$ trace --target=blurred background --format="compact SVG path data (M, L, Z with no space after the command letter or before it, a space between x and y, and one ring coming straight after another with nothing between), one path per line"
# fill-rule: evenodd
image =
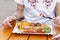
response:
M14 15L16 8L16 4L14 0L0 0L0 28L2 24L2 23L5 18L9 16Z

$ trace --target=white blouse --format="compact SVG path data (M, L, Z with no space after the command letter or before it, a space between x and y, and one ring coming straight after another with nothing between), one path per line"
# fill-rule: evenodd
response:
M23 20L30 22L38 22L42 23L51 24L52 23L52 19L49 19L52 18L56 17L55 16L55 12L54 12L56 4L57 3L59 3L60 1L60 0L15 0L16 3L17 1L17 3L25 6L24 12L23 12L25 19ZM51 17L49 18L45 18L47 17Z

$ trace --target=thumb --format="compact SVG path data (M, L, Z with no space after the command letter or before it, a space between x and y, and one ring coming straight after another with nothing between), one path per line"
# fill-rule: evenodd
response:
M54 40L58 40L56 39L60 38L60 34L57 35L52 38Z

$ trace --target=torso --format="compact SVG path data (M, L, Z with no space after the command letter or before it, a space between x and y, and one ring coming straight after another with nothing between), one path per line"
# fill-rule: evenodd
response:
M44 17L39 15L41 14L44 15L46 17L51 17L51 18L55 17L55 13L54 12L56 4L56 0L47 0L49 1L45 0L25 0L24 3L25 7L24 11L25 21L34 22L45 22L42 20L46 20L44 21L49 20L51 19L42 18Z

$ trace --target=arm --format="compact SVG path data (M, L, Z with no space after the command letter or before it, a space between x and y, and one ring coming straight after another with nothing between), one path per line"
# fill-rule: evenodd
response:
M15 14L17 18L24 18L23 12L24 8L24 5L17 4L16 14L15 12Z
M57 3L56 6L56 10L55 13L56 11L56 16L60 16L60 3Z
M14 16L10 16L8 17L4 20L2 24L4 28L7 28L12 27L11 23L15 21L13 20L16 20L16 17ZM23 12L24 8L24 6L19 4L17 4L17 9L15 15L20 18L24 18ZM18 18L17 17L17 19L18 19Z

